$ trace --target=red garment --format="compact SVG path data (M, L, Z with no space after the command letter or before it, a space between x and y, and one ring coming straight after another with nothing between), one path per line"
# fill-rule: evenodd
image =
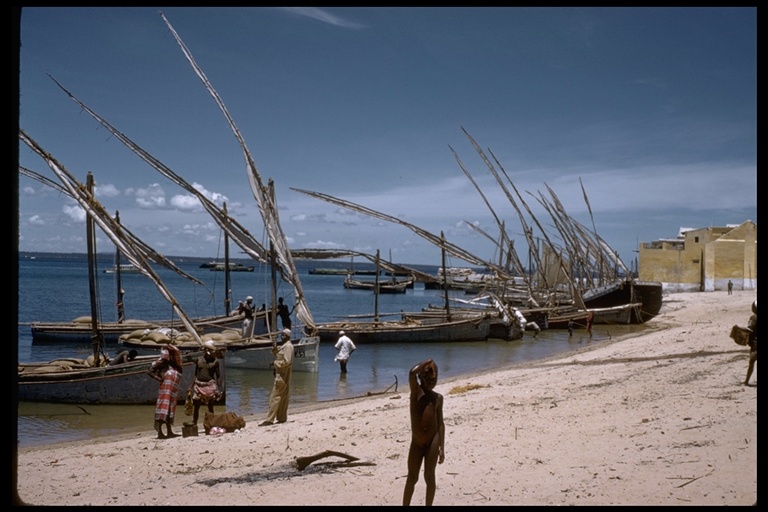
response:
M156 405L155 420L173 423L178 397L178 393L181 382L182 364L182 358L181 351L176 347L172 345L165 345L161 350L161 356L152 366L152 370L158 370L157 373L151 371L150 376L160 381Z
M178 393L181 382L181 373L176 370L173 366L169 366L163 375L162 381L159 388L156 405L155 416L155 420L173 424L178 397Z

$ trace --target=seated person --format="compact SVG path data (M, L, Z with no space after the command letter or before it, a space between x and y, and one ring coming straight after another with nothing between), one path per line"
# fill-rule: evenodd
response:
M108 366L113 366L133 361L139 353L135 349L131 349L129 352L125 350L118 353L108 364Z

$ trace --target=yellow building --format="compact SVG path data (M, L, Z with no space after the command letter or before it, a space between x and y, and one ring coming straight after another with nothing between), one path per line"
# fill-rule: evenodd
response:
M727 290L728 282L732 281L734 290L755 290L757 285L757 228L755 222L748 220L739 225L728 225L724 227L694 228L681 228L680 233L676 239L662 239L652 242L641 243L639 247L638 276L640 280L655 281L662 282L664 291L674 292Z

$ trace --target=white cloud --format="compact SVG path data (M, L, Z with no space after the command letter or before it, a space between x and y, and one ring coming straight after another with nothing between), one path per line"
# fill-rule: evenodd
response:
M116 197L121 195L121 194L118 188L111 184L104 185L95 187L95 193L96 197Z
M84 222L86 218L86 214L84 210L78 205L64 205L61 210L69 217L73 220L79 222Z
M147 189L136 189L135 193L136 197L136 203L142 208L148 208L152 209L165 207L166 203L164 191L159 184L155 183L150 185Z
M356 29L361 29L366 27L359 23L346 20L332 14L325 10L313 7L285 7L284 10L289 11L300 16L317 20L328 24L345 28Z

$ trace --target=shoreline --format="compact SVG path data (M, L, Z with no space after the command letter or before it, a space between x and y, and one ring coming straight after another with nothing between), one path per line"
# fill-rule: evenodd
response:
M746 325L755 291L735 291L731 297L725 291L669 294L659 315L648 323L653 331L619 337L540 360L513 364L487 373L439 380L435 390L445 397L446 461L438 466L435 505L504 504L556 505L653 504L751 505L756 502L756 386L742 387L749 351L727 337L732 324ZM410 435L407 382L392 392L290 407L287 424L258 428L259 416L246 415L246 429L230 434L158 440L146 429L88 443L68 442L18 449L16 490L21 503L35 505L177 505L224 504L397 505L401 504ZM337 457L320 460L299 471L293 459L317 454L328 450L341 451L373 465L344 466ZM423 505L425 487L421 474L411 503ZM751 381L757 381L757 365Z

